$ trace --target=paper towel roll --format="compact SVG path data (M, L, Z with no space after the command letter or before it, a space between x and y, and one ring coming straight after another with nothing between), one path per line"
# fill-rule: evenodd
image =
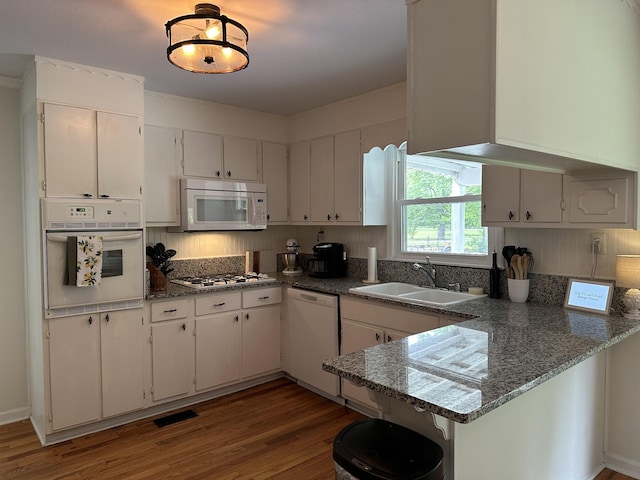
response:
M249 273L253 271L254 261L254 256L253 251L246 251L245 254L245 273Z
M368 276L367 280L370 282L374 282L377 281L377 256L376 247L368 247Z

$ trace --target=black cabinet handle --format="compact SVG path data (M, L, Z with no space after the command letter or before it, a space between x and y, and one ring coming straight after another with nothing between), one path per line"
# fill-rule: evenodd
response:
M379 341L380 339L380 334L378 333L375 334L376 341Z
M339 219L339 215L337 212L334 216L335 220L338 220Z
M239 321L239 317L237 314L235 317L235 321L238 322Z
M327 216L327 220L331 220L331 216L329 213Z
M89 325L92 325L93 323L93 319L91 315L88 320Z
M231 177L231 172L229 169L227 172L227 177Z
M216 171L216 176L219 177L221 176L221 172L219 171L220 170Z
M532 214L528 211L526 211L525 218L526 216L526 220L530 220L532 216Z
M270 220L270 216L271 215L267 214L267 220Z
M181 327L183 331L186 331L186 323L183 323Z
M219 303L215 303L214 302L213 307L218 307L223 306L227 303L226 302L223 302Z
M106 194L102 194L98 197L103 198L110 198L110 196Z
M82 194L83 197L88 198L92 198L93 196L93 195L89 193L86 193Z
M266 300L270 298L269 296L262 296L257 298L260 300Z
M106 322L108 323L110 321L110 317L109 314L106 314L105 319Z
M175 308L173 309L168 309L163 311L163 313L173 313L177 312L177 309Z
M391 342L392 340L392 338L389 334L387 337L387 342Z
M509 211L508 215L508 219L511 220L513 219L514 215L512 211Z
M245 319L248 320L249 319L249 315L248 312L245 316Z
M308 215L305 214L303 218L304 218L305 221L308 220Z

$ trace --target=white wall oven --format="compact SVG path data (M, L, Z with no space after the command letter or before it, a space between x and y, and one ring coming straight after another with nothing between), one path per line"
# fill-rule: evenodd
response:
M47 318L93 312L143 307L144 294L144 257L141 206L140 201L132 200L88 199L84 200L49 198L43 200L42 214L44 231L45 283L45 308Z

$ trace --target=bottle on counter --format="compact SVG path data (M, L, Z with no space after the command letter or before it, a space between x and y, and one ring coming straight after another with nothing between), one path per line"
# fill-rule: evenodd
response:
M500 271L497 265L497 254L494 248L492 259L492 266L490 270L490 279L489 298L500 298Z

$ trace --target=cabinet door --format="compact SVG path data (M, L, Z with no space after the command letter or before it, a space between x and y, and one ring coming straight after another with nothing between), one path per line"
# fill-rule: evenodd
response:
M385 342L390 342L404 338L408 337L410 334L405 332L397 331L398 330L385 329Z
M183 133L183 156L184 176L192 176L212 178L223 178L223 141L220 135L185 130Z
M333 137L322 137L324 138L315 139L310 142L310 177L312 181L310 183L310 198L311 220L315 222L325 222L334 220L334 209L333 205L334 191L333 158L334 160Z
M311 177L310 164L310 142L301 142L290 145L289 183L290 187L290 213L292 222L305 222L310 220L310 181Z
M224 137L223 146L223 151L224 177L231 180L257 181L258 175L258 158L257 141L253 139L240 138L236 137Z
M495 223L518 222L520 219L519 215L520 209L520 169L508 167L483 165L482 170L482 200L483 204L482 215L482 224L491 223Z
M595 226L610 226L614 228L633 227L633 207L630 201L634 187L633 177L631 175L618 178L590 179L582 179L565 176L568 220L569 224L584 226L591 223Z
M240 312L232 312L213 316L196 318L196 390L206 389L240 379L241 367L242 331L239 319Z
M103 418L143 408L144 404L143 392L144 388L143 374L144 356L144 343L143 338L142 309L132 309L105 313L101 313L101 354L102 376L102 408Z
M179 186L181 151L178 147L179 130L168 128L152 126L145 126L144 180L145 218L146 225L161 226L178 225L180 221L179 214Z
M46 197L95 197L97 193L97 186L96 179L97 171L95 137L96 124L95 112L88 109L50 104L44 104L44 145Z
M48 320L49 336L49 373L51 396L51 407L52 429L56 430L98 420L101 416L100 328L99 319L97 315L80 315Z
M192 321L184 320L156 324L152 326L152 365L153 399L159 400L189 393L193 378L192 367L192 361L194 353L194 341Z
M280 305L262 307L243 311L242 356L242 377L248 377L280 369Z
M102 198L115 198L138 199L142 198L142 187L143 153L140 117L102 112L97 112L97 146L98 168L98 196Z
M287 150L286 145L267 142L263 142L262 147L262 151L263 157L262 162L263 180L267 187L267 202L268 210L267 219L269 224L286 223L288 219L287 215L288 203L288 173Z
M381 329L343 319L341 330L341 343L340 354L342 355L384 343L384 333ZM365 387L359 387L348 381L342 378L342 395L346 398L354 400L371 408L377 410L377 404L370 399Z
M523 222L534 223L558 223L562 222L562 174L527 170L521 170L522 209Z
M362 178L362 157L360 145L360 130L335 135L334 140L334 217L337 222L359 223L361 218Z

